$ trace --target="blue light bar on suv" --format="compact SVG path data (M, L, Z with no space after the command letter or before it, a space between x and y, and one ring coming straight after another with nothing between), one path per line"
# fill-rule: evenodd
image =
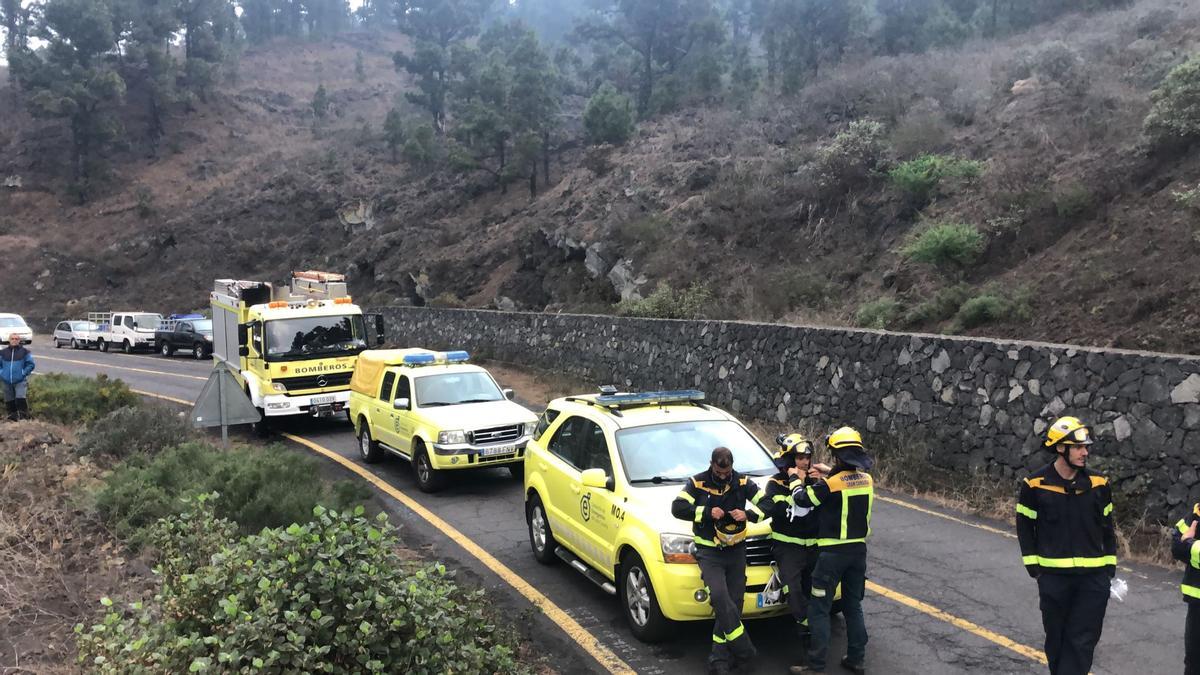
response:
M408 354L403 357L402 362L406 365L423 365L430 364L435 362L435 355L428 353L423 353L419 354Z
M595 399L595 403L602 406L617 408L656 404L679 403L699 403L704 401L705 397L704 392L697 390L677 390L673 391L643 392L636 393L608 394L599 395Z
M444 352L445 359L447 363L458 363L465 362L470 359L468 351L460 350L456 351Z

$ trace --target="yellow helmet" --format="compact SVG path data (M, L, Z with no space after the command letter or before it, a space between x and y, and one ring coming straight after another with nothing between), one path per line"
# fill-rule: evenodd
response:
M800 433L793 433L789 434L781 434L776 438L777 448L773 454L773 459L780 459L792 453L797 453L803 455L812 455L813 451L812 444Z
M1044 443L1045 447L1052 447L1059 444L1074 445L1091 445L1093 441L1090 428L1077 418L1072 416L1064 416L1054 421L1046 431L1046 439Z
M834 450L852 447L863 448L863 441L860 433L851 427L845 426L836 430L829 435L826 442L829 447Z

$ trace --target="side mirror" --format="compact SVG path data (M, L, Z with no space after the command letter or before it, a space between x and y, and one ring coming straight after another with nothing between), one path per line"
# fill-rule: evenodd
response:
M408 410L410 407L410 398L396 398L393 402L393 408L397 410Z
M581 474L581 482L584 487L611 489L609 486L609 478L603 469L597 468L584 470Z
M239 324L237 330L237 338L239 346L246 346L249 341L249 326L246 324Z
M506 399L512 400L514 396L514 391L510 388L503 388L502 391L503 394Z
M249 348L246 344L241 344L238 348L238 355L241 357L245 357L249 356Z
M375 314L374 318L376 337L375 346L383 346L386 340L385 321L382 314Z

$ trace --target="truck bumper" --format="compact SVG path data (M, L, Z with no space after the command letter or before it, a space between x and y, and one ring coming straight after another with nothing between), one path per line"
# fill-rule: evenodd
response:
M682 621L711 619L714 615L706 592L702 600L697 600L697 592L704 592L705 587L697 564L664 564L660 566L656 590L657 598L664 615L669 619ZM786 614L789 610L786 604L777 605L761 608L757 605L758 594L771 578L772 566L747 566L747 590L742 599L743 618L760 618Z
M263 395L263 409L265 416L272 417L298 415L306 415L316 417L329 417L349 409L349 391L290 396L281 394Z
M479 446L467 444L444 445L434 444L430 460L435 469L464 469L491 466L499 466L523 463L526 446L530 439L530 436L523 436L510 443L504 443L493 446Z

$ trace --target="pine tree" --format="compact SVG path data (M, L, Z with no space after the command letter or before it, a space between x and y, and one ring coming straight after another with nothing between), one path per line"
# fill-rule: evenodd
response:
M323 84L319 84L315 92L310 105L314 115L314 133L318 129L325 120L328 114L330 103L327 91Z
M583 120L588 141L593 144L610 143L618 145L626 142L632 134L634 127L634 122L629 99L620 93L611 85L606 83L590 98L585 109Z
M400 111L393 107L388 113L383 124L383 130L385 139L391 154L391 160L394 165L398 160L397 154L399 149L405 142L405 126Z
M361 83L366 81L365 67L363 53L357 50L355 58L355 77L357 81Z

